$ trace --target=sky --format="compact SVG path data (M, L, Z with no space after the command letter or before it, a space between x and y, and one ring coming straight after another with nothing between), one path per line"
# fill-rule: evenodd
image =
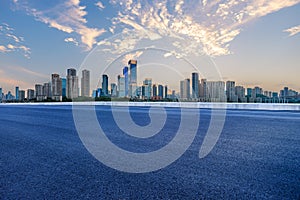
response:
M33 0L0 0L0 87L6 92L18 86L22 89L34 88L34 84L48 82L52 73L57 73L62 76L66 76L66 69L71 67L76 68L79 72L83 69L91 69L92 77L92 87L97 87L101 81L101 73L108 73L111 82L115 82L116 78L129 59L138 59L139 84L144 78L151 77L154 83L168 84L171 88L178 89L180 79L189 78L192 71L198 71L202 77L211 80L235 80L237 85L248 87L260 86L265 90L279 91L285 86L300 92L300 0L201 0L152 0L112 0L108 1L88 0L45 0L41 1Z

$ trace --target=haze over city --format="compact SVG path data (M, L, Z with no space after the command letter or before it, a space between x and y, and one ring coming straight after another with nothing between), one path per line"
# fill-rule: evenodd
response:
M95 48L104 52L109 52L107 60L97 60L97 66L114 59L119 55L126 53L130 56L131 51L137 56L135 49L147 46L153 43L155 47L164 47L170 52L174 52L193 63L207 79L212 80L220 79L227 80L235 80L238 84L248 87L259 86L271 91L279 91L285 86L300 91L299 77L300 27L300 5L298 0L284 1L272 1L256 0L244 2L236 1L221 1L217 2L201 1L117 1L84 1L76 0L62 1L58 0L41 2L30 0L23 1L13 0L5 0L0 2L0 86L6 92L10 90L14 91L16 85L22 88L33 88L35 83L43 83L49 81L51 73L57 73L62 76L66 76L66 69L72 67L76 69L94 67L86 64L94 62L91 58ZM210 67L198 63L197 59L206 54L212 58L211 62L220 72L220 77L215 77L204 69ZM147 64L159 57L157 52L147 54L143 52L144 60L149 54ZM182 76L187 77L192 70L185 70L186 65L182 64L178 66L182 71ZM156 64L155 68L167 74L169 69ZM167 85L178 87L179 79L175 79ZM159 41L168 41L163 45L159 46ZM93 79L92 85L97 85L98 81ZM118 72L122 67L118 64L119 68L114 71ZM94 74L99 79L100 72ZM163 51L160 56L168 53Z

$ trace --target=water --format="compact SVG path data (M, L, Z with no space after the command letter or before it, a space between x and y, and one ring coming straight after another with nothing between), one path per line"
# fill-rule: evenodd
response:
M203 160L198 157L200 147L209 125L211 109L201 109L199 127L195 140L183 156L166 168L151 173L135 174L120 172L104 165L93 157L84 147L76 131L72 115L72 107L63 105L49 106L44 105L28 106L0 106L0 199L69 198L128 199L192 199L209 198L218 199L222 198L231 199L235 198L252 199L300 199L300 111L227 110L225 126L215 148ZM167 108L167 122L163 133L148 139L138 139L124 134L113 124L110 106L96 106L98 119L110 140L115 144L124 149L135 152L145 152L157 150L171 141L178 127L180 112L179 108ZM147 107L131 107L131 114L136 123L142 126L147 125L150 121Z

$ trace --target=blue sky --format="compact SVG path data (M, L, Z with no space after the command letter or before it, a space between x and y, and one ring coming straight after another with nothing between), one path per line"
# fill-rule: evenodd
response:
M123 60L131 57L140 60L147 67L146 56L157 56L156 66L152 70L152 76L158 75L157 81L160 82L159 75L164 70L170 70L171 66L159 68L160 59L164 58L152 52L135 51L140 48L151 47L167 49L174 57L174 62L181 63L178 59L185 58L198 67L202 75L209 79L235 80L238 84L247 87L260 86L267 90L277 91L286 85L293 89L300 91L300 83L299 79L300 69L300 0L258 0L242 1L232 0L202 1L190 0L186 1L178 0L171 1L121 0L100 1L86 0L45 0L41 1L33 0L1 0L0 5L0 86L6 91L13 90L17 84L22 89L33 88L35 83L43 83L49 81L51 73L55 72L64 76L67 68L72 67L79 69L84 68L89 68L94 76L92 85L96 85L100 72L98 68L123 55L118 65L122 65ZM212 75L210 65L203 64L199 59L204 55L208 55L213 60L209 61L219 70L219 77ZM183 62L178 69L183 77L189 75L190 70ZM170 76L167 83L174 86L179 84L179 77ZM109 72L114 76L122 71L117 67ZM95 63L93 67L87 65L91 63ZM92 60L100 57L106 61L98 59Z

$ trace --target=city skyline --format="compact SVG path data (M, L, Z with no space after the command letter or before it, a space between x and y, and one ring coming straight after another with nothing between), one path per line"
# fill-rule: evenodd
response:
M285 87L278 92L265 90L259 86L252 88L247 88L242 85L236 84L234 80L226 81L218 81L208 80L204 77L200 77L198 72L190 72L191 76L179 81L179 91L174 90L164 83L158 83L153 81L151 77L143 79L141 84L137 84L140 78L139 74L138 61L132 59L128 61L128 66L120 67L120 74L115 74L117 77L117 83L113 82L107 74L101 74L102 77L101 87L91 88L91 82L90 78L92 73L86 69L81 70L81 80L80 84L76 69L69 67L66 71L67 77L62 77L55 73L51 74L51 80L43 84L35 83L35 90L28 88L26 99L25 96L25 90L20 90L19 86L15 86L15 97L10 90L7 94L2 93L4 89L0 88L0 101L8 102L11 101L19 102L28 101L50 101L48 100L59 101L74 100L80 97L95 98L103 97L116 98L125 98L145 100L150 100L179 99L185 101L220 102L234 102L249 103L253 102L260 103L278 103L299 102L300 97L297 91Z
M100 1L93 1L89 2L68 0L68 1L55 0L50 2L39 2L31 0L20 1L14 0L5 0L0 2L0 87L13 92L16 85L22 88L28 88L36 82L41 82L53 72L64 76L64 69L73 67L79 70L84 59L91 53L93 48L99 47L105 43L105 39L115 37L119 34L123 34L122 40L118 43L112 43L108 50L115 56L137 48L147 38L154 44L158 41L171 41L168 49L183 54L195 54L199 52L205 53L211 56L224 81L232 79L246 87L254 87L259 84L268 90L277 91L286 86L299 91L300 86L297 74L300 73L298 52L300 52L299 36L300 10L299 0L281 1L274 1L258 0L246 2L234 1L223 1L214 3L205 1L200 2L168 1L164 2L152 1L143 1L141 5L136 1L129 2L120 0L108 2ZM190 59L196 66L201 67L196 60ZM183 38L179 41L167 40L171 38ZM126 35L129 30L133 31L135 35ZM204 76L209 79L215 79L208 75ZM176 50L172 44L178 45ZM177 84L175 79L173 85Z

